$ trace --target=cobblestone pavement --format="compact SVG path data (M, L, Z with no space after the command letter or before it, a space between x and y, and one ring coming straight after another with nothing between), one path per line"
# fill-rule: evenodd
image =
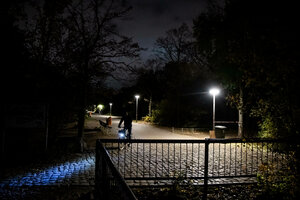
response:
M151 184L162 185L173 182L162 180L165 179L170 180L169 177L186 177L192 180L192 184L203 184L204 170L204 143L178 143L134 143L120 150L116 144L107 144L107 147L114 163L117 167L124 178L131 181L126 181L131 185L147 185ZM262 164L271 163L278 169L283 166L283 159L282 155L277 154L256 144L210 144L208 167L209 184L247 183L256 181L256 174ZM145 179L141 181L131 179ZM253 175L255 177L244 177Z
M68 185L87 186L94 185L95 163L95 152L84 152L86 153L70 154L66 155L59 159L37 163L33 166L29 166L21 167L15 169L11 169L5 173L4 177L0 177L0 187L11 186L59 186Z

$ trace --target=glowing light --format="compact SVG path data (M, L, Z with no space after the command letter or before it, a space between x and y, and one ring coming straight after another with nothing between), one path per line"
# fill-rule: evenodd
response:
M100 110L102 110L104 107L104 105L100 104L96 107Z
M125 138L125 134L123 133L119 133L119 138Z
M213 88L209 90L209 93L214 96L217 96L220 92L221 91L217 88Z

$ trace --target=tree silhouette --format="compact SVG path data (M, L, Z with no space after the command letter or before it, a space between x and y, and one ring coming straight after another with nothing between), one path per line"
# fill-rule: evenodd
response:
M248 1L234 0L232 1L225 1L225 6L217 9L211 9L206 13L201 15L195 21L194 32L198 42L198 46L206 55L209 51L209 62L211 67L223 83L232 94L228 96L236 106L241 108L250 115L259 119L258 124L262 131L269 130L269 136L286 136L287 133L295 132L295 112L300 105L296 103L297 95L292 91L299 91L295 85L299 85L296 78L299 74L299 68L295 65L299 60L299 51L295 50L299 40L297 36L298 31L295 26L299 13L295 10L295 6L292 2L283 4L271 1ZM212 4L212 8L217 7L217 4ZM242 97L243 101L239 101Z
M64 76L71 78L78 92L77 96L79 101L78 110L78 139L82 141L84 126L84 118L88 95L87 91L90 85L99 82L103 82L107 76L111 75L116 70L122 71L134 70L131 64L133 60L138 58L140 49L137 43L133 43L132 39L122 35L118 32L115 24L117 20L121 20L130 11L130 7L122 1L102 0L74 0L72 1L55 1L51 3L45 0L45 4L34 4L35 11L36 15L30 16L25 28L28 38L27 45L32 54L39 58L40 62L49 62L57 66L61 66L60 70L66 75Z

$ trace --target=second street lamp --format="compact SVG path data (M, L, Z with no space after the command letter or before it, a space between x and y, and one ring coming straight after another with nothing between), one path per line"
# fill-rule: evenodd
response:
M212 88L209 92L213 97L213 130L215 130L215 96L219 94L220 92L221 91L217 88Z
M110 117L112 114L112 103L109 103L110 107Z
M136 101L136 121L137 123L138 115L138 100L140 96L139 95L135 95Z

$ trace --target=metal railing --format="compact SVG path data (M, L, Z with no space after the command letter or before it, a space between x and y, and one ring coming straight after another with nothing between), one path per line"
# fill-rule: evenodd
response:
M270 140L258 140L222 139L190 140L130 140L132 141L113 139L103 139L102 141L108 151L113 162L125 180L134 180L138 179L149 180L154 180L163 179L168 180L177 177L179 172L180 175L190 179L204 179L205 169L207 166L207 175L209 179L213 179L239 177L255 177L261 164L276 163L276 169L284 167L284 159L285 155L278 152L280 141ZM130 142L130 145L122 149L123 142Z
M289 155L282 153L282 148L286 149L290 145L282 141L277 140L255 139L250 140L232 139L216 139L194 140L130 140L105 139L101 140L109 154L111 161L129 185L135 186L164 185L172 184L174 180L180 177L185 179L187 183L191 183L194 185L203 185L206 194L208 185L243 183L252 183L256 181L256 177L261 166L272 166L272 170L283 170L288 168L286 160Z
M118 171L115 167L110 158L110 157L100 141L101 140L97 140L96 147L96 160L95 167L96 165L95 180L95 191L96 199L109 199L113 200L117 199L124 200L135 200L137 199Z

